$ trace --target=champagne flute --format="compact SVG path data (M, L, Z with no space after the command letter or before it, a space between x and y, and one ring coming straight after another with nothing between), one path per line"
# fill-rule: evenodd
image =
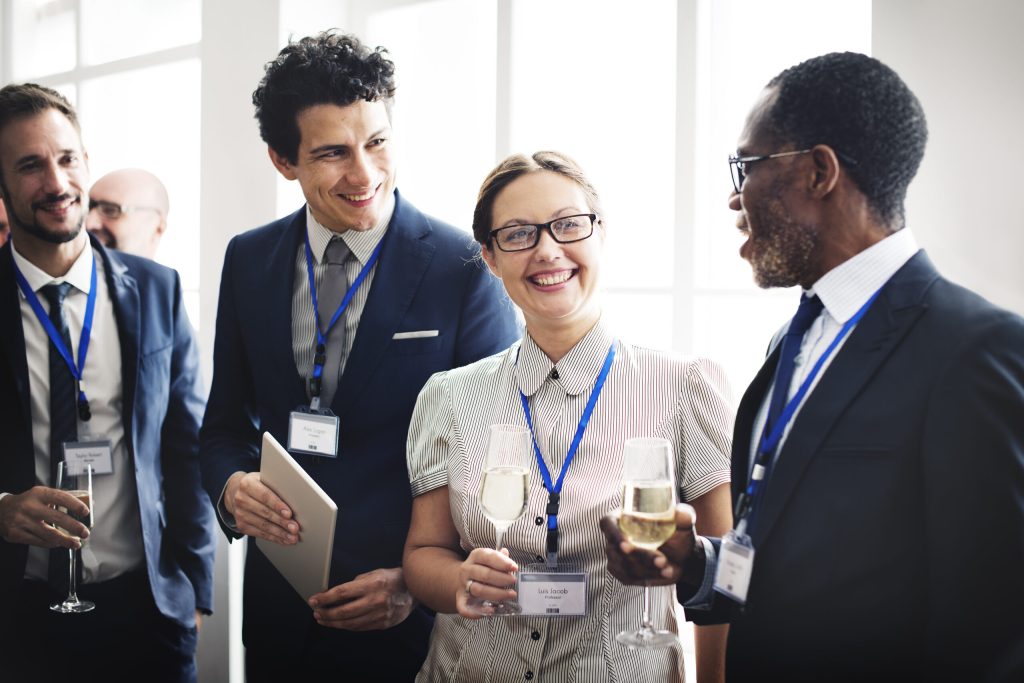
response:
M674 458L670 441L659 438L633 438L625 442L623 473L623 498L619 526L625 537L635 545L648 550L655 550L675 533L675 505ZM630 648L665 648L677 645L678 636L670 631L655 629L651 621L649 586L645 584L643 590L643 622L640 630L624 631L616 635L616 641Z
M501 551L504 532L526 511L531 450L531 434L528 428L516 425L496 424L490 426L487 449L483 465L479 501L483 514L494 525L496 533L495 548ZM515 601L494 602L480 599L471 595L468 602L470 606L489 616L507 616L521 613L521 606Z
M92 487L93 468L92 464L79 464L63 461L58 465L56 488L68 493L82 502L89 508L88 514L81 517L69 512L67 508L58 506L58 510L69 515L91 529L94 523ZM78 613L92 611L95 607L93 602L81 600L77 597L77 578L76 565L80 550L69 549L69 592L64 601L50 606L50 610L62 613ZM59 527L54 527L60 532L69 537L78 538L66 530ZM83 544L85 539L79 539Z

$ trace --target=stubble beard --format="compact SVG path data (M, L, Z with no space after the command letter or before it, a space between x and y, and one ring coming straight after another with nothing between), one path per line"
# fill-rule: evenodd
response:
M787 288L806 282L812 269L813 258L820 241L817 232L810 226L789 217L779 197L772 197L761 216L754 216L754 224L759 226L759 234L751 236L751 254L749 259L756 284L762 288Z

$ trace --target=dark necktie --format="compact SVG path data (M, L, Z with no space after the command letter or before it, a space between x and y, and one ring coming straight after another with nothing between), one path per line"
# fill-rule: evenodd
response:
M318 290L318 312L322 331L326 327L337 310L349 287L345 264L352 254L345 242L339 238L334 238L329 242L324 257L327 267ZM321 408L328 408L334 396L338 383L342 350L344 343L345 328L344 315L338 319L327 335L326 359L322 377Z
M50 342L49 350L50 426L50 486L56 486L58 464L63 460L63 443L77 440L77 396L75 379L56 346ZM64 309L64 301L72 285L66 283L45 285L42 291L49 304L49 318L61 337L68 353L73 354L67 319ZM48 582L51 589L58 594L67 593L69 559L67 550L63 548L51 549L49 556Z
M789 326L781 342L781 348L766 426L767 433L775 425L787 402L795 367L795 360L800 349L803 337L813 321L818 317L823 309L823 305L819 297L808 297L804 295L801 299L798 309Z

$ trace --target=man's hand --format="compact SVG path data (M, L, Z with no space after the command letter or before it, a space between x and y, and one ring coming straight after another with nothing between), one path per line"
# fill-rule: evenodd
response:
M12 494L0 499L0 537L11 543L19 543L48 548L59 548L80 549L82 544L73 535L85 539L90 535L86 526L69 515L56 509L62 507L82 517L88 515L88 507L76 498L65 491L41 486L36 486L21 494ZM55 525L67 530L68 534L55 530L51 525Z
M351 581L334 587L309 599L316 621L322 626L344 630L363 631L387 629L400 623L408 617L415 605L413 597L407 592L401 568L376 569L360 575Z
M676 532L658 550L650 551L634 545L625 538L619 527L619 512L603 516L600 525L607 539L608 571L623 584L657 586L674 584L680 581L699 585L703 576L705 559L702 546L694 532L696 512L690 505L681 504L676 507Z
M258 472L247 473L237 472L228 479L224 494L224 506L234 516L238 532L284 545L290 545L298 542L300 527L292 517L292 511L274 492L262 483Z

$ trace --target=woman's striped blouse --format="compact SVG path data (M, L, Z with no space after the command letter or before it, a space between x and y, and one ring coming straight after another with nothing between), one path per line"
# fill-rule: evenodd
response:
M633 437L663 436L674 444L681 500L692 501L729 480L729 459L733 414L727 381L720 367L705 359L684 359L617 341L615 360L578 451L565 477L558 518L561 563L580 565L588 576L588 617L547 618L523 617L467 620L455 615L438 615L420 681L546 681L590 683L601 681L680 681L683 675L680 650L629 651L613 639L618 631L640 627L643 589L623 586L606 571L605 541L599 527L599 518L621 505L620 479L624 441ZM408 464L413 496L448 485L451 513L465 551L495 544L495 530L479 509L478 494L488 426L495 423L526 424L517 388L528 397L539 445L550 471L557 476L613 337L600 322L563 358L554 365L528 335L506 351L464 367L433 375L419 396L409 433ZM541 560L545 546L547 494L534 459L526 513L506 532L503 543L520 566ZM651 589L654 625L677 631L672 587Z

